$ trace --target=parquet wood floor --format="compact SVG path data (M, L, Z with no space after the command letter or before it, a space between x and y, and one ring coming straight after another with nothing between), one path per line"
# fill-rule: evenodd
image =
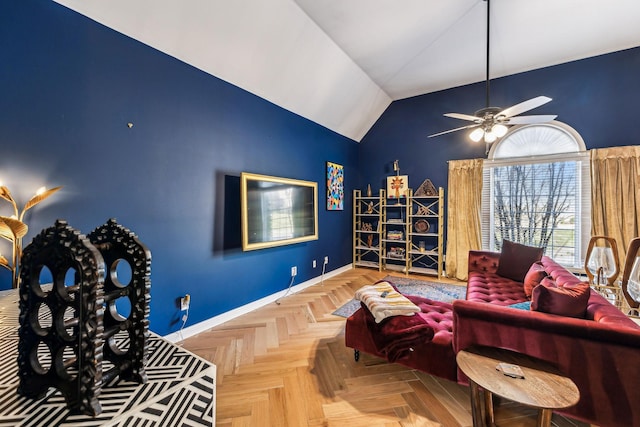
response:
M217 427L285 427L345 426L354 427L433 427L438 426L455 427L472 425L468 388L364 354L358 363L354 361L353 350L344 346L344 318L332 315L333 311L352 298L355 290L380 279L390 273L367 269L354 269L324 280L324 284L318 284L266 306L185 340L184 347L217 365ZM500 426L513 427L535 426L537 413L533 409L503 401L496 406L496 417ZM553 424L560 427L586 426L581 423L554 414ZM427 281L434 278L418 277Z

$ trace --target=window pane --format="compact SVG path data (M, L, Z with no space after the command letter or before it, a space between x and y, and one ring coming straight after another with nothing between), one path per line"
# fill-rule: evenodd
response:
M525 164L497 167L492 169L493 175L494 245L499 250L503 239L528 245L546 248L545 254L551 256L559 262L572 264L576 254L577 243L575 230L576 218L576 188L577 166L576 162L555 162L551 163Z

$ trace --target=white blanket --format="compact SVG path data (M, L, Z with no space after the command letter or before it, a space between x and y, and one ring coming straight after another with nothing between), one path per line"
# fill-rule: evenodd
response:
M387 282L379 282L375 284L365 286L355 291L355 299L360 301L365 304L374 317L376 322L379 323L387 317L402 315L407 316L411 316L420 311L420 309L408 299L397 291Z

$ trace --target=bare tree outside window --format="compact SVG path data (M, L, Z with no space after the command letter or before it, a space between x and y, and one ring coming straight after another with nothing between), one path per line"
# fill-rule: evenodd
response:
M544 247L546 254L555 258L564 258L573 259L575 244L575 225L576 162L553 162L555 163L523 164L493 168L494 198L494 233L495 247L500 249L504 239L532 246Z

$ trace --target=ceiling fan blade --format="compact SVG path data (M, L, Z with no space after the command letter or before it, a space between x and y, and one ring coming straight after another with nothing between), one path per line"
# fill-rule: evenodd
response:
M524 124L542 123L551 121L558 117L555 115L529 115L527 116L523 116L511 117L500 123L511 125Z
M444 116L457 119L471 121L478 122L478 123L483 120L479 117L465 114L457 113L445 113Z
M550 102L553 99L545 96L538 96L505 109L498 114L498 116L505 117L510 117L515 116Z
M470 125L469 125L441 132L427 136L430 137L428 138L440 136L446 134L461 130L472 128L479 126L480 125L474 124Z

